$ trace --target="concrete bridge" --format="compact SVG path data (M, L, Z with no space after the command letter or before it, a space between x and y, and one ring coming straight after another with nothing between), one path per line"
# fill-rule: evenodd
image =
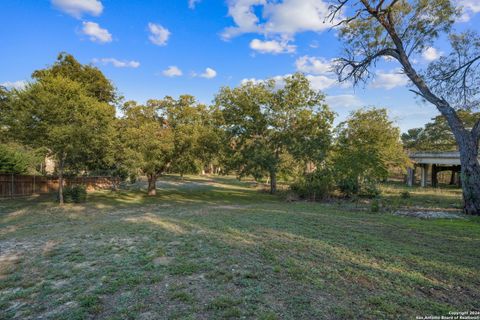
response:
M407 183L409 186L413 186L415 182L416 171L419 169L421 171L420 178L420 185L423 187L431 186L436 187L438 184L437 174L442 171L452 171L452 176L451 183L454 184L460 185L460 157L459 152L452 151L450 152L417 152L410 154L410 158L414 165L414 168L409 168L407 174Z

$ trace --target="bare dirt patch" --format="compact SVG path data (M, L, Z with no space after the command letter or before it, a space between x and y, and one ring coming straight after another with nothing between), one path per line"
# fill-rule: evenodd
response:
M158 257L153 260L153 264L159 266L166 266L170 265L174 258L173 257L161 256L163 257Z
M434 211L412 210L413 211L405 210L401 210L403 211L398 211L394 213L395 215L413 217L423 219L465 219L465 217L460 213L456 213L444 211Z

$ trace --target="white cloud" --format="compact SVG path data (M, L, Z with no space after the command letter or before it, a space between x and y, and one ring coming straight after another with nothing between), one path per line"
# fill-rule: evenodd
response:
M118 60L114 58L102 58L100 59L93 59L93 63L100 63L106 65L110 64L117 68L138 68L141 64L137 61L131 60L133 61L119 60Z
M442 52L440 52L436 49L432 47L428 47L423 51L422 56L426 61L430 62L436 60L441 56Z
M328 60L324 58L320 58L307 56L304 56L299 58L295 61L295 65L297 70L304 73L321 74L330 74L333 70L333 60Z
M2 86L8 89L15 89L19 90L24 89L27 84L27 81L21 80L18 81L11 82L9 81L1 83L0 82L0 86Z
M350 109L360 107L365 104L356 96L351 94L344 94L342 95L330 95L326 96L326 101L329 106L333 109L338 109L343 108Z
M97 0L51 0L52 5L53 5L60 10L76 18L81 18L85 14L89 14L95 16L99 16L103 10L103 6L101 2Z
M107 29L101 28L98 23L90 22L83 22L83 24L82 33L88 36L91 41L96 42L104 43L111 42L112 40L112 36Z
M250 43L250 48L263 54L268 53L274 54L287 53L294 53L297 47L293 45L289 45L287 41L275 41L277 40L264 41L257 39L253 39Z
M148 23L148 28L150 32L149 39L152 43L159 46L163 46L167 45L167 42L171 34L169 30L158 24L152 23Z
M284 75L279 75L266 79L249 78L245 78L241 80L241 85L244 85L248 83L259 84L265 83L266 81L270 80L274 80L275 82L275 89L280 89L284 87L285 83L284 78L287 77L291 76L291 74L286 74Z
M209 79L215 78L217 76L217 72L213 69L209 67L207 67L204 72L205 73L200 74L200 77L204 78Z
M350 82L343 83L339 83L337 78L333 71L334 60L320 57L302 56L295 61L296 70L305 74L306 78L310 81L311 87L315 90L325 90L334 87L339 87L346 88L351 86ZM291 76L291 74L286 74L268 78L275 80L277 88L282 88L284 81L282 80L286 77ZM252 78L248 79L243 79L241 83L243 84L248 82L259 83L266 81L264 80Z
M310 82L313 89L318 90L324 90L334 86L338 85L338 81L334 78L328 76L322 75L306 75L307 78Z
M340 84L337 79L337 78L333 72L334 63L333 59L328 59L320 57L303 56L299 58L295 61L296 70L306 74L307 79L309 79L313 88L317 90L324 90L336 86L348 86L351 84Z
M480 12L480 1L478 0L457 0L456 2L459 7L461 7L462 13L461 18L460 16L459 22L467 22L476 14Z
M371 83L371 87L376 88L381 88L389 90L398 87L406 86L409 82L409 80L400 69L395 69L387 72L383 71L378 71L376 74L375 80Z
M255 78L245 78L240 81L241 86L242 85L246 85L244 84L251 83L256 84L264 82L264 80L260 80Z
M201 2L201 0L189 0L188 3L189 8L191 9L195 9L197 3Z
M178 77L183 75L183 72L176 66L169 66L166 70L162 71L162 74L167 77Z
M311 86L314 90L324 90L338 84L336 80L323 75L305 75L310 82ZM284 78L292 75L290 74L283 75L278 75L267 79L270 80L275 80L275 86L278 90L284 86ZM249 82L256 84L265 82L266 80L262 79L250 78L246 78L241 81L241 84L245 84Z
M259 21L259 19L254 12L253 7L266 4L266 0L228 0L228 15L232 17L236 26L226 28L222 34L222 38L226 40L242 34L244 33L259 32L261 28L257 25Z
M230 39L241 34L248 33L259 33L267 35L281 35L283 39L292 39L296 33L307 31L321 32L333 26L326 18L329 12L328 5L324 0L285 0L281 2L270 0L228 0L228 15L234 19L235 26L226 28L222 34L223 39ZM262 22L256 14L255 7L262 6Z
M326 30L332 26L332 24L327 22L326 18L329 13L329 4L321 0L285 0L282 2L269 2L265 7L264 16L267 20L264 28L267 33L275 33L286 34L292 36L297 32L311 31L320 32Z

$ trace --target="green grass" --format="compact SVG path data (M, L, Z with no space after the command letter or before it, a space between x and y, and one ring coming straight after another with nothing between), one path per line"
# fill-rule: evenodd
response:
M355 318L378 319L402 319L425 315L444 315L451 311L479 310L480 306L480 218L423 220L392 215L394 211L407 208L455 211L461 206L460 191L456 189L409 189L399 184L383 185L379 213L371 213L371 199L332 201L326 203L288 202L257 190L248 182L240 182L227 177L204 178L191 176L184 180L174 177L163 178L156 197L150 198L137 188L115 192L106 191L88 194L88 203L59 207L48 197L0 202L0 319L46 318L51 319L207 319L226 318L279 319L338 319ZM408 190L411 197L400 196Z

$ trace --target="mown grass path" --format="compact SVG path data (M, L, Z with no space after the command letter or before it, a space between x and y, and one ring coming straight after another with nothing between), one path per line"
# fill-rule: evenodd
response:
M450 311L480 310L480 222L479 218L425 220L382 213L369 213L361 204L286 202L228 178L191 178L184 181L172 177L161 183L157 198L147 198L141 191L101 192L90 194L87 204L59 207L47 199L0 201L0 319L211 319L236 318L269 319L412 319L416 316L446 314ZM401 188L387 188L384 197L386 203L450 207L458 205L458 192L413 191L411 198L402 201L399 195Z

